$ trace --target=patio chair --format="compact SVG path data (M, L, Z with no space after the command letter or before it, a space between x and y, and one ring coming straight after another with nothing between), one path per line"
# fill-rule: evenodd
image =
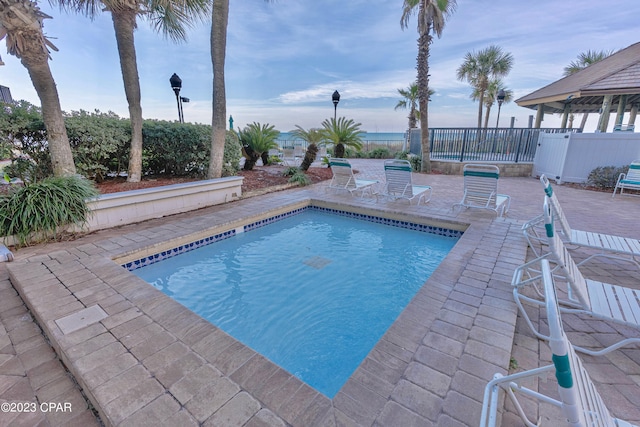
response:
M499 168L493 165L477 164L466 164L463 169L464 181L464 194L462 200L452 206L452 210L457 206L468 208L475 208L493 210L500 217L508 212L510 205L510 196L498 193Z
M576 353L575 348L568 339L563 329L553 278L548 260L544 259L541 262L541 275L544 288L545 304L550 335L549 344L552 354L553 364L505 376L498 374L485 387L480 427L496 426L498 399L501 388L505 391L514 404L518 414L526 426L535 426L540 424L540 419L535 423L528 419L516 393L536 399L543 403L559 407L566 420L566 425L583 427L600 426L637 427L625 421L614 418L610 413L592 381L587 370ZM539 378L546 380L549 373L554 373L558 386L558 396L550 396L524 386L523 383Z
M305 154L304 148L301 146L294 146L292 147L287 147L283 148L283 163L287 166L297 167L301 165L303 159Z
M428 202L431 198L432 192L432 187L427 185L414 185L412 182L412 168L408 160L385 160L384 167L386 180L382 193L376 193L376 200L380 197L385 197L393 199L405 199L411 204L412 200L417 199L417 204Z
M561 231L562 236L565 240L566 245L579 247L596 249L600 251L581 262L583 263L594 257L605 257L633 262L636 266L640 267L637 257L640 257L640 240L632 238L580 230L572 229L547 177L543 174L539 177L544 188L546 201L548 200ZM535 255L539 255L533 244L533 240L545 244L546 237L540 231L545 218L541 215L523 224L523 233Z
M331 180L327 189L344 190L348 191L352 195L360 190L362 198L366 191L371 195L373 186L379 182L376 180L371 180L357 179L353 173L352 167L348 160L339 158L331 158L330 165L333 175Z
M547 197L544 203L544 216L548 239L549 253L524 264L515 270L512 282L514 299L524 319L534 334L539 338L549 340L549 336L544 335L536 329L523 306L522 302L526 302L534 305L541 306L545 304L544 300L545 296L539 287L540 275L540 265L542 261L551 261L555 266L553 272L567 284L566 292L567 298L560 300L562 311L578 314L585 314L600 320L610 321L635 328L640 329L640 287L636 289L619 286L585 278L577 267L585 262L576 264L563 242L555 231L553 223L553 214ZM601 355L620 347L634 343L640 343L640 338L626 338L600 351L594 351L578 347L576 349L589 355ZM535 296L526 296L521 292L525 289L531 289Z
M620 189L620 195L624 194L623 193L624 189L640 190L640 160L634 160L630 165L627 173L621 173L618 178L612 195L612 199L614 197L618 189Z

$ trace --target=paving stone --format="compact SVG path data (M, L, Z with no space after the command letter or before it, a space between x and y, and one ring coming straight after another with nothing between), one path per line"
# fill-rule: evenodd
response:
M397 385L392 395L392 399L399 404L416 413L422 417L426 418L431 421L436 421L441 409L442 399L429 391L405 380L401 380Z
M202 424L205 427L225 426L232 427L236 426L240 427L244 426L261 408L260 403L255 399L245 392L240 392L233 397Z
M197 392L185 405L189 411L198 421L203 422L206 420L241 390L237 385L225 377L219 377L208 384Z

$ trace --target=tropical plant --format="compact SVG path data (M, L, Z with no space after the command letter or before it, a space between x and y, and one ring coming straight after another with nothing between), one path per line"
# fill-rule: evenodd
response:
M288 181L290 183L295 183L301 186L306 186L311 184L312 182L310 178L303 172L303 171L299 170L297 172L292 175Z
M71 149L65 127L63 115L55 82L48 64L50 49L58 50L43 33L43 22L45 18L52 18L40 10L35 1L25 0L0 0L0 40L6 36L7 49L8 53L20 59L22 64L27 70L42 106L43 118L44 125L47 131L47 146L51 156L51 162L55 176L63 176L76 174L76 170Z
M339 158L343 158L345 154L345 148L349 147L359 151L362 149L361 129L360 129L361 123L357 123L352 119L348 119L345 117L341 117L336 120L335 118L325 119L322 123L323 128L321 132L326 142L333 144L335 157Z
M569 65L564 68L563 76L569 76L593 64L602 60L616 52L612 50L606 51L593 51L589 50L586 52L580 53L575 61L572 61ZM589 113L583 113L580 129L584 129ZM570 121L569 128L573 127L573 114L570 114Z
M514 59L510 53L503 52L499 46L492 45L487 48L481 50L477 52L468 52L465 56L464 61L457 70L457 78L462 81L467 80L478 94L477 98L479 102L477 125L479 129L482 125L482 112L486 93L491 79L506 76L510 71L513 66Z
M290 132L295 137L301 139L307 142L307 150L299 168L303 171L307 171L316 158L318 150L318 146L324 142L324 137L321 129L315 128L311 128L307 130L304 129L298 125L296 125L296 129Z
M128 104L131 123L131 146L129 155L128 182L139 182L142 175L143 130L143 120L141 104L141 95L134 39L134 31L137 25L137 18L142 17L149 20L154 28L165 36L175 41L186 40L186 27L194 24L198 20L208 16L210 6L208 1L204 0L176 1L176 0L53 0L50 2L59 4L61 8L70 10L87 15L92 19L99 13L103 11L110 12L114 27L126 97ZM220 160L224 147L224 132L220 146Z
M243 154L245 158L244 170L252 170L257 160L261 158L263 153L268 156L268 149L277 148L276 140L280 133L279 131L275 130L273 125L256 123L258 122L254 122L239 130L239 138L243 148Z
M20 245L26 245L31 241L35 241L57 237L62 228L69 225L81 225L85 223L90 213L86 200L96 197L98 193L92 182L75 174L75 176L51 177L36 183L28 184L9 194L0 196L0 236L16 236Z
M242 146L237 135L234 131L230 130L226 131L223 162L222 176L236 176L239 169L239 162L242 155Z
M419 36L418 41L417 70L417 78L421 134L421 151L422 157L421 172L431 172L428 118L429 83L429 64L430 46L433 40L432 31L440 38L444 28L446 18L455 11L457 4L456 0L404 0L401 21L401 28L407 28L410 16L417 11Z
M418 106L419 101L418 92L418 87L417 82L413 82L407 89L397 89L398 93L404 98L399 100L393 110L404 109L409 109L408 122L408 129L412 129L417 128L417 124L420 120L420 112ZM433 90L428 88L428 101L431 101L431 96L436 92Z
M503 102L508 103L512 101L513 97L513 91L505 88L504 83L499 79L490 79L490 81L485 94L484 103L485 109L484 126L485 130L488 126L488 122L492 106L496 103L498 92L503 89L505 96ZM478 89L474 89L472 96L471 96L473 100L479 100L480 93Z

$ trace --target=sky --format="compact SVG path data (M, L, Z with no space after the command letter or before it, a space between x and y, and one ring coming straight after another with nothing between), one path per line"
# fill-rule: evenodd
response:
M361 124L361 129L370 132L405 132L408 110L393 109L401 98L397 89L406 88L416 79L417 19L412 15L407 29L401 29L402 0L230 0L225 76L228 115L233 116L235 130L253 122L272 125L284 132L299 126L305 128L320 127L323 120L334 116L331 94L337 89L341 96L336 113ZM466 56L495 44L514 57L513 69L503 80L517 99L561 78L564 67L589 50L615 51L640 41L640 0L571 0L567 1L547 0L458 0L456 10L448 19L440 38L434 37L430 52L430 86L435 92L429 105L429 127L476 127L478 104L470 98L472 89L468 82L456 80L456 71ZM44 20L44 32L60 50L51 54L50 66L57 85L63 111L112 111L123 117L129 117L111 17L106 11L93 20L81 15L65 12L42 1L38 6L53 19ZM181 95L191 100L183 106L185 122L210 124L212 112L212 69L210 53L210 22L199 23L187 31L188 41L177 44L155 32L148 21L139 18L135 38L144 119L178 120L176 98L168 80L174 72L183 80ZM3 40L0 54L5 65L0 67L0 85L9 86L14 99L41 105L27 72L17 58L7 54ZM517 127L527 127L534 111L509 102L502 105L499 126L508 127L513 116ZM541 127L559 127L561 116L547 114ZM592 114L585 131L594 132L598 118ZM494 127L498 108L493 106L489 123Z

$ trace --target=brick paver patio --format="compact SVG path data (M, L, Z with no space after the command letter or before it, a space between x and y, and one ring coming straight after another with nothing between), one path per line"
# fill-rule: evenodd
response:
M91 408L95 407L104 425L231 426L379 426L478 425L483 389L495 372L507 373L509 366L528 369L550 361L550 350L521 325L510 287L513 269L532 256L521 233L522 223L542 211L541 183L532 178L500 178L500 192L512 195L511 209L505 218L496 219L492 212L450 210L462 195L462 176L416 175L416 181L434 186L433 199L425 206L408 206L404 201L388 202L327 192L322 185L273 193L189 213L90 234L74 241L35 246L18 251L14 262L0 265L0 402L70 402L73 411L18 413L0 413L0 425L98 425ZM399 218L423 218L431 223L466 228L463 237L333 400L327 398L120 267L112 258L123 260L142 249L152 253L169 241L171 247L212 234L210 231L311 204ZM558 185L556 192L573 227L640 238L640 226L637 222L640 198L620 197ZM605 357L582 357L615 416L640 423L640 348L619 349ZM640 337L639 331L577 316L564 316L569 338L581 345L607 344L622 334ZM586 276L640 288L640 273L633 264L598 260L584 269ZM79 330L63 332L56 320L98 305L105 317ZM381 160L352 160L354 167L365 178L384 179ZM559 412L542 407L540 413L550 426L559 419ZM507 402L503 425L520 425ZM538 408L530 404L529 410L535 419ZM576 257L586 257L587 252L576 252Z

